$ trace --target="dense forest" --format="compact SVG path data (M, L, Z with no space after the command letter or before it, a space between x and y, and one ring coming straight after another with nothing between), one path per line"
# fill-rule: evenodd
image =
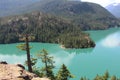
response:
M22 2L17 1L14 6L13 5L10 6L13 6L12 8L8 10L8 9L6 10L9 11L4 13L5 10L6 11L5 9L3 9L4 11L2 11L1 12L2 15L7 16L11 15L27 13L35 11L39 11L53 15L61 17L71 21L74 25L76 25L82 29L83 30L94 30L103 29L107 29L111 27L120 26L120 20L119 20L109 12L103 7L98 4L88 2L84 2L75 0L71 1L72 0L38 0L34 1L34 4L32 0L29 1L28 4L25 3L29 0L24 1L26 2ZM15 6L18 4L22 5L18 7ZM7 7L9 8L11 7ZM25 5L26 4L26 7Z
M0 18L0 43L12 43L19 42L23 41L20 39L26 34L28 34L33 36L36 38L32 41L38 42L49 43L58 43L65 46L67 48L83 48L94 47L95 45L95 43L90 39L89 34L85 33L82 32L80 28L71 23L69 20L65 20L65 19L53 16L39 12L33 12L31 13L12 17Z
M59 0L42 0L35 3L31 5L28 5L18 9L19 11L17 12L17 8L15 12L15 13L27 13L21 15L8 17L0 18L0 43L10 43L21 42L21 39L24 34L28 34L33 36L36 38L32 41L47 43L58 43L62 45L67 48L83 48L94 47L95 45L95 43L90 39L89 34L83 32L80 30L92 30L107 29L111 27L119 27L120 25L120 20L119 20L116 18L104 8L97 4L86 2L77 1ZM35 11L40 11L44 12L44 13L38 12ZM32 12L30 13L29 13L26 12ZM45 13L48 13L49 14L45 14Z
M111 27L120 26L120 20L119 20L115 17L108 11L104 8L98 4L86 2L78 1L74 0L76 1L62 0L40 0L42 1L33 4L24 8L25 9L20 9L24 11L22 12L26 12L26 10L31 11L33 10L40 11L54 15L64 18L68 20L71 20L72 24L73 23L79 27L83 30L94 30L103 29L107 29Z
M97 4L85 2L76 1L60 0L42 0L42 2L38 2L34 4L26 6L25 8L25 6L20 9L16 9L15 14L20 13L32 12L25 14L19 15L1 18L0 19L0 44L23 42L26 35L30 37L30 38L26 40L27 44L29 44L29 40L34 42L51 43L56 43L62 45L62 47L69 48L86 48L95 47L95 42L91 39L89 34L82 31L83 30L94 30L107 29L113 27L120 27L120 20L119 20L112 15L106 10L104 8ZM52 80L68 80L75 77L75 75L70 72L65 64L62 64L61 66L55 74L54 70L55 68L53 56L49 56L48 52L44 49L40 52L39 52L37 56L31 58L30 51L26 51L32 48L31 47L31 46L23 44L22 43L23 50L27 52L27 56L28 60L25 62L28 68L28 71L32 72L36 74L40 77L47 77L51 79ZM120 80L120 79L115 76L110 76L107 70L104 75L98 75L92 80ZM43 63L42 68L40 68L36 66L37 62L42 63ZM80 76L80 80L89 80L88 78ZM35 9L35 13L30 11L34 11ZM37 9L38 11L37 13L36 11ZM43 12L38 12L40 11L42 11Z

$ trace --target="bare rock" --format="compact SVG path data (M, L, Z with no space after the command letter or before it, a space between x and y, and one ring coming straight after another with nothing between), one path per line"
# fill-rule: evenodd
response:
M17 66L23 68L21 69L25 69L25 67L23 65L19 64L17 64Z
M20 65L21 64L17 65L7 64L5 62L1 62L3 63L0 63L0 80L50 80L46 78L40 78L35 74L29 72L24 69L24 66Z
M7 64L7 62L5 61L1 61L0 64Z

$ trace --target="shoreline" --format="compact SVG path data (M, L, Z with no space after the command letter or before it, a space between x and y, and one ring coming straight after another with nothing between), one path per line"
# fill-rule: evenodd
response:
M65 49L67 49L63 46L65 45L60 45L60 48Z

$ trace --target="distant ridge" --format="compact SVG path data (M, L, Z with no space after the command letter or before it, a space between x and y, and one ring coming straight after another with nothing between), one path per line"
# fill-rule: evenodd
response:
M41 0L21 0L23 1L19 0L0 0L0 17L9 16L10 15L19 14L20 13L19 10L26 6L30 5L39 1ZM21 11L21 13L22 13L22 12Z
M120 18L120 3L113 3L109 5L105 8L107 9L115 16L118 18Z
M33 10L40 11L54 15L62 17L72 21L72 23L76 24L77 26L81 27L82 30L91 30L106 29L111 27L118 26L120 25L118 19L114 17L111 13L106 10L106 9L99 5L94 3L84 2L78 1L74 0L76 1L60 0L42 0L42 1L35 3L24 8L23 12L27 11L26 10L30 11Z
M29 5L24 6L20 5L22 6L18 8L17 7L13 10L11 10L11 9L4 13L4 11L1 11L0 16L7 16L11 15L22 14L31 12L35 11L39 11L49 14L58 16L66 19L71 21L74 25L78 26L83 30L92 30L107 29L111 27L118 26L120 26L120 21L104 8L103 7L99 5L94 3L84 2L79 1L75 0L70 1L68 0L37 0L39 1L32 3L34 2L29 2Z

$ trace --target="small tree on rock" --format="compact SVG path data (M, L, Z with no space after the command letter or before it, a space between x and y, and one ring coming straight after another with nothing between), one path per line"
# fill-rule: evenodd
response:
M38 59L42 59L41 60L44 64L45 66L40 70L42 70L44 75L47 77L48 77L52 80L56 80L55 79L52 69L56 66L52 65L56 62L53 61L53 57L49 56L48 52L44 49L40 52L41 53L37 55Z
M27 60L28 70L30 72L32 72L32 64L30 56L30 49L33 47L29 46L29 38L31 40L35 38L30 36L27 35L27 34L21 39L25 40L25 43L23 44L18 45L17 48L22 49L20 50L26 51L27 56Z

